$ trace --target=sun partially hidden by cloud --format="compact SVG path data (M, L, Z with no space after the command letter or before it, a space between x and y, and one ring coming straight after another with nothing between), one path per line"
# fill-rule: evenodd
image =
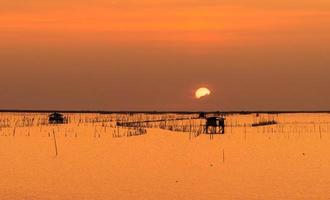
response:
M202 98L203 97L207 96L211 94L211 91L207 88L203 87L198 89L197 89L195 93L195 97L198 99Z

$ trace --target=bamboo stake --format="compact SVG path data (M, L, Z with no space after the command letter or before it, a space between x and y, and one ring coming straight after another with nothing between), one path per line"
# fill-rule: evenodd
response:
M56 157L58 154L57 144L56 139L55 132L53 129L53 135L54 141L55 151Z

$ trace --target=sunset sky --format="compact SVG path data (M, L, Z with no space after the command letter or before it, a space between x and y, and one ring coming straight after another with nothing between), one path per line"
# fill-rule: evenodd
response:
M0 0L0 109L46 109L81 110L330 110L330 37L330 0L156 0ZM199 99L194 98L194 92L199 87L208 87L212 95Z

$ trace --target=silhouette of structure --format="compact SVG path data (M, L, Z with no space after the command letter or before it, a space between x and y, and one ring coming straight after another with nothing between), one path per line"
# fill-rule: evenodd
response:
M206 118L206 113L202 112L200 113L199 114L199 118Z
M62 124L66 122L65 117L61 114L57 112L55 112L49 115L49 123L52 124Z
M207 117L206 120L205 133L208 134L224 134L225 132L225 118L223 117Z

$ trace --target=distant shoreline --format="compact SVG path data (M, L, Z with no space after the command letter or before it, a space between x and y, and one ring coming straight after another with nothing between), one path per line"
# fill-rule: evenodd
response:
M308 113L329 113L330 115L330 111L108 111L86 110L30 110L2 109L0 113L32 113L50 113L54 112L69 113L75 113L88 114L86 113L95 114L197 114L201 113L214 114L218 113L225 114L253 114L257 113L264 114L281 114Z

